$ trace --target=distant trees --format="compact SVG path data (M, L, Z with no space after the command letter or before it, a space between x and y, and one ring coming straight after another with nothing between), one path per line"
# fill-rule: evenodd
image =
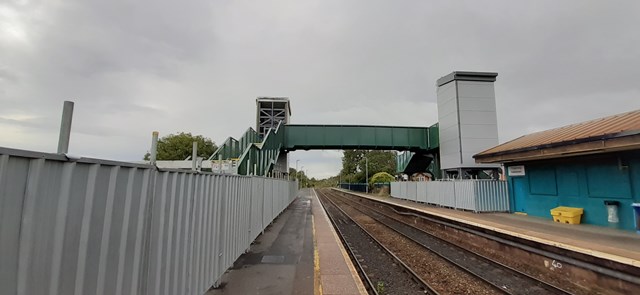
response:
M193 135L190 133L181 132L176 134L170 134L159 139L157 149L157 160L184 160L192 155L192 149L194 141L198 142L198 151L197 153L198 157L209 158L215 151L218 148L212 140L201 135ZM150 154L148 151L144 156L144 160L150 160Z
M396 165L395 152L391 151L377 151L355 150L344 150L342 162L343 167L340 173L341 174L342 182L359 183L366 183L366 162L368 162L368 174L370 179L375 173L384 172L390 175L396 174Z
M307 183L309 183L309 179L302 169L301 171L297 171L296 169L290 167L289 169L290 179L293 180L297 179L301 185Z
M339 176L334 176L324 179L316 180L315 178L311 178L310 181L310 186L313 187L319 188L324 187L334 187L338 184L339 180Z

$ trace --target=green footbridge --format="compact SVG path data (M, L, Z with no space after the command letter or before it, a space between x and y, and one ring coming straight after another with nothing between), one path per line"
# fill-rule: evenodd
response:
M238 174L268 176L276 169L280 157L291 151L300 150L346 150L350 149L373 150L390 150L401 151L396 158L398 172L410 174L417 172L429 171L438 177L440 169L437 161L439 149L438 132L438 124L428 127L365 126L361 125L302 125L280 124L275 128L270 129L262 139L253 128L249 128L239 139L229 138L219 147L209 159L214 160L236 160ZM288 167L284 167L284 171L288 172Z

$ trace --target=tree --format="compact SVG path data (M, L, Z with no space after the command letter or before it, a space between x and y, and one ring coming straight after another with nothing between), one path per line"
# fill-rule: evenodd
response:
M191 156L194 141L198 143L198 151L197 153L198 157L209 158L214 153L217 148L215 144L212 140L201 135L193 135L190 133L179 132L181 133L167 135L158 140L156 160L184 160ZM144 155L144 160L150 160L150 153L148 152Z
M300 184L301 187L306 187L310 184L310 180L307 176L303 170L297 171L296 170L296 169L290 167L289 169L290 177L291 175L291 180L297 179Z
M343 154L343 167L340 173L341 173L343 182L358 183L364 183L366 180L366 169L369 176L379 172L385 172L393 175L396 171L395 151L377 151L355 150L345 150ZM368 169L367 168L367 161L368 163Z
M312 182L312 186L320 188L321 187L336 187L339 181L339 176L334 176L324 179L317 180L314 182Z
M370 179L370 184L381 183L386 183L391 182L395 180L395 177L392 175L386 172L381 172L374 174Z

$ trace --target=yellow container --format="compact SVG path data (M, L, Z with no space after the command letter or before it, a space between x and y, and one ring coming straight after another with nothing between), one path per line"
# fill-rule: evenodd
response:
M580 224L580 220L582 215L584 211L583 208L567 207L561 206L550 210L552 216L555 222L565 223L570 224Z

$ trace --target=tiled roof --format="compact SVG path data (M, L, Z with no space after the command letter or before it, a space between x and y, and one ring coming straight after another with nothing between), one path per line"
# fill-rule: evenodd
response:
M574 143L618 137L640 133L640 110L637 110L629 112L615 115L588 121L557 128L525 135L477 154L475 157L489 156L489 155L527 150L537 148L543 148L553 146L569 145Z

